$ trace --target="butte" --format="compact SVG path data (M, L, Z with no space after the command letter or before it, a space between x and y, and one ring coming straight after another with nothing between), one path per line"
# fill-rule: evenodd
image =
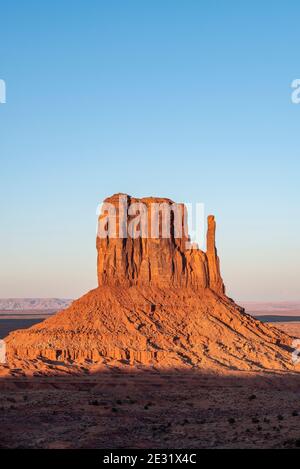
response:
M97 253L98 287L76 300L67 308L31 328L12 332L6 339L8 363L16 359L36 363L41 362L94 365L119 367L183 368L216 371L236 370L251 371L277 371L294 370L291 358L291 338L282 332L251 317L231 299L227 297L221 276L215 241L216 224L213 216L208 216L206 252L190 247L188 236L175 237L174 216L170 222L170 237L97 237ZM124 221L132 222L131 208L133 204L142 203L148 210L153 203L182 208L183 204L174 204L170 199L150 198L137 199L121 193L127 204ZM116 194L104 200L116 208L115 222L118 228L121 222L118 205L120 194ZM100 219L105 217L102 211Z

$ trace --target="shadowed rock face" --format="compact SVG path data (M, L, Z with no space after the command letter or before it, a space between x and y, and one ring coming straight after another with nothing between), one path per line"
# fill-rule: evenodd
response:
M243 309L226 296L215 245L216 224L213 216L208 216L207 251L192 249L185 225L184 207L167 199L149 198L137 199L121 193L125 207L119 205L120 193L105 200L115 209L113 223L117 237L112 237L107 217L107 204L103 206L99 218L101 237L97 236L98 268L98 287L74 302L71 306L52 317L28 329L13 332L6 338L8 357L12 364L17 359L34 360L38 358L57 361L101 363L105 366L142 365L161 367L195 367L208 370L284 370L293 369L290 353L290 337L276 329L264 324L245 314ZM163 205L172 209L169 224L159 224L157 232L150 230L156 227L150 207L154 204ZM124 224L130 227L131 233L141 230L144 236L123 237ZM142 202L146 208L146 216L137 218L136 207ZM165 225L168 229L163 233Z

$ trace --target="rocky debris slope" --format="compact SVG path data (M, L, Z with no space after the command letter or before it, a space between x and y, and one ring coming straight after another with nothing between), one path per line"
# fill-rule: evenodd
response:
M261 370L280 371L293 369L291 358L291 340L289 336L245 314L243 309L226 296L215 245L215 221L213 216L208 217L207 252L192 248L183 229L181 237L175 237L175 220L173 215L170 220L170 237L162 237L161 231L158 237L113 237L97 238L99 287L72 303L67 309L26 330L13 331L6 339L8 359L49 360L57 362L101 364L118 366L127 365L137 365L174 368L193 367L208 370ZM117 202L119 198L119 194L105 200L118 207L115 220L119 233L120 223L132 221L133 204L142 202L148 209L152 203L174 204L168 199L135 199L125 195L127 207L122 217ZM103 209L99 218L101 223L107 214ZM147 213L148 221L146 230L151 229L151 221ZM134 226L139 229L143 221ZM183 226L185 222L184 216L180 222Z

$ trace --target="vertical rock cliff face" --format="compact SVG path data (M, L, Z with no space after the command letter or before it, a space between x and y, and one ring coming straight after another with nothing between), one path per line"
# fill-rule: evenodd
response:
M220 270L220 264L219 259L217 255L217 251L215 242L216 224L214 216L210 215L208 218L207 241L207 251L206 253L208 265L208 279L209 287L214 291L221 295L225 294L225 287L222 280Z
M203 288L210 288L220 294L224 294L225 290L220 272L219 262L215 245L215 224L214 217L208 217L207 245L207 254L191 246L187 231L186 210L183 204L176 204L169 199L161 198L150 198L136 199L124 194L118 194L105 200L105 205L99 216L99 223L108 228L109 219L117 237L111 237L107 228L107 236L97 237L98 267L98 285L149 285ZM138 232L143 231L144 236L134 237L128 235L132 223ZM110 204L116 209L115 217L108 217L109 210L106 204ZM145 214L144 219L140 216L143 209ZM125 202L120 204L120 199ZM126 235L121 238L120 234ZM152 235L156 233L156 238ZM158 212L159 216L155 216Z
M21 360L35 360L34 367L38 367L38 360L56 362L83 363L87 366L95 362L110 366L137 365L161 367L194 367L202 369L279 370L293 369L289 346L291 339L286 335L246 315L242 309L226 296L215 244L216 223L213 216L208 216L207 241L207 252L192 247L187 233L185 210L183 204L174 204L170 199L150 198L137 199L124 194L117 194L105 200L100 213L97 246L98 287L72 303L70 307L26 330L14 331L6 339L8 361Z

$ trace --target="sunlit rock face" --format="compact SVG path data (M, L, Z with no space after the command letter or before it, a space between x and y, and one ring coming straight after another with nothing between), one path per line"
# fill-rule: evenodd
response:
M210 287L218 293L225 293L219 267L219 262L215 245L215 222L213 216L208 217L207 246L207 253L192 247L187 233L187 213L184 205L175 203L169 199L151 197L139 199L123 194L117 194L106 199L99 217L100 226L98 232L103 235L97 237L98 262L98 285L145 285L170 286L202 288ZM115 234L110 237L110 227ZM101 229L106 227L107 234Z

